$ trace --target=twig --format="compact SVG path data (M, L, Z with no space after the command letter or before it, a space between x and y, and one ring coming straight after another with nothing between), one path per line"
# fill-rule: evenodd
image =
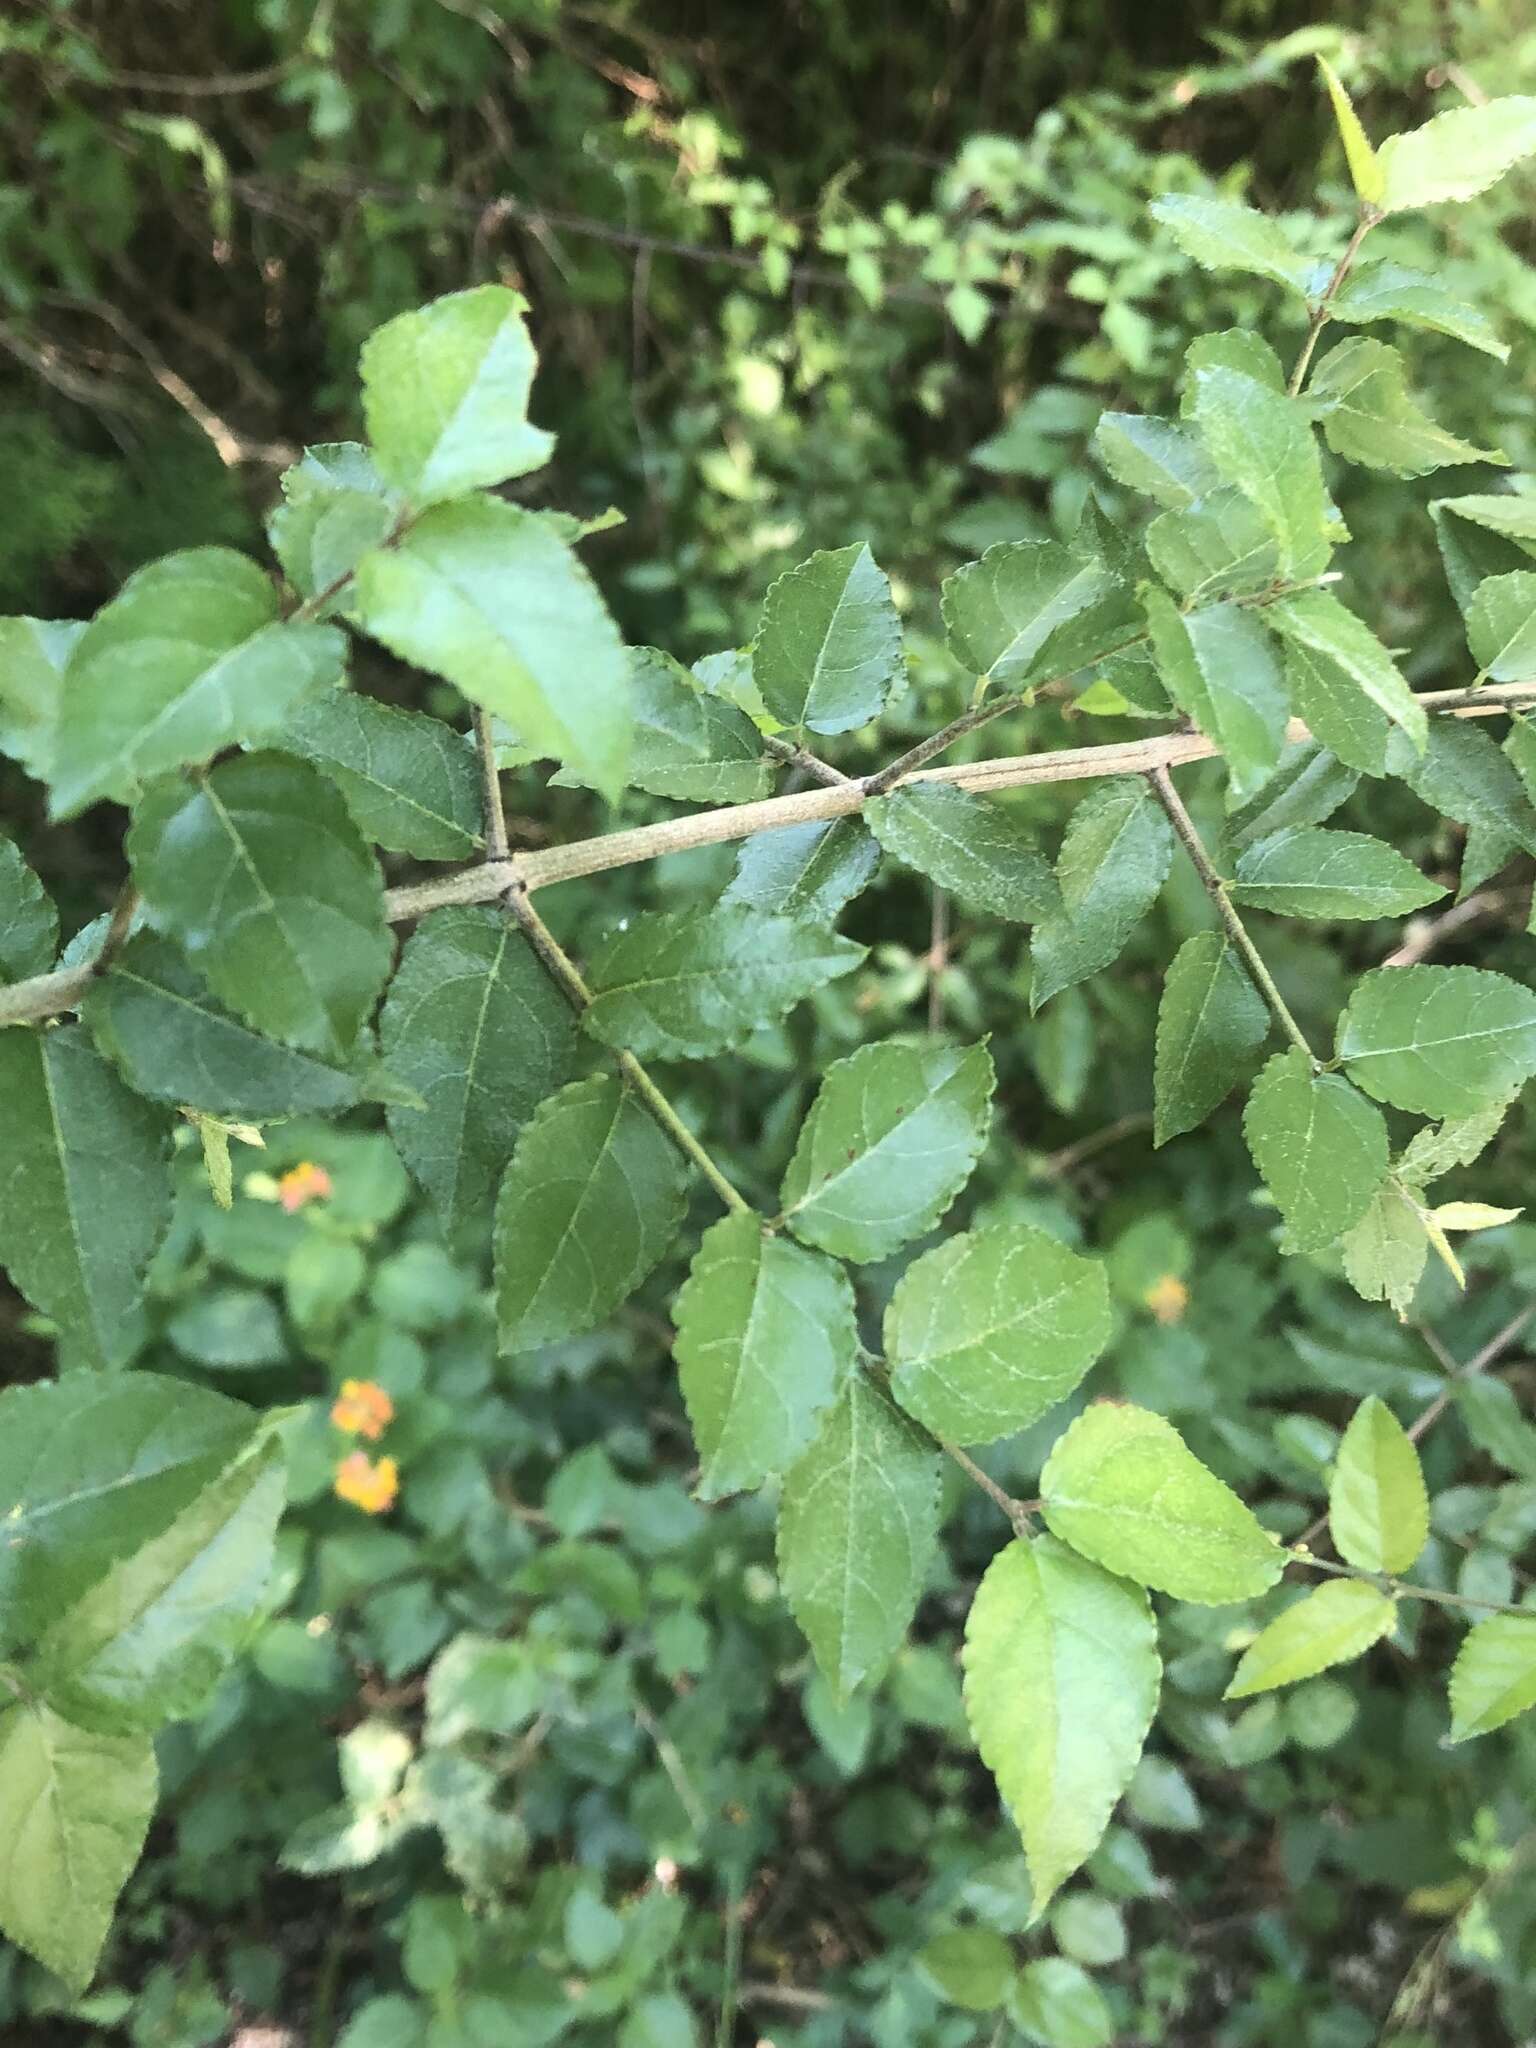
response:
M1413 920L1408 927L1404 941L1381 964L1386 967L1403 967L1418 964L1458 931L1479 920L1497 915L1513 901L1511 891L1484 890L1473 893L1434 919Z
M509 843L490 713L478 705L473 707L473 728L481 773L482 793L482 811L487 859L505 861L509 854Z
M1152 1128L1154 1121L1152 1114L1144 1111L1128 1113L1099 1130L1045 1157L1040 1163L1038 1173L1041 1178L1061 1178L1089 1158L1121 1141L1125 1137Z
M1288 396L1295 397L1301 392L1318 340L1330 316L1331 305L1353 263L1365 236L1382 216L1374 206L1362 205L1360 216L1348 243L1314 308L1311 321L1288 385Z
M1027 1540L1032 1530L1031 1507L1010 1494L987 1474L964 1450L934 1434L933 1441L993 1502L1010 1523L1018 1537Z
M1293 1550L1289 1555L1289 1562L1336 1577L1356 1579L1368 1584L1377 1584L1401 1597L1419 1599L1433 1604L1474 1611L1517 1616L1536 1626L1536 1608L1489 1600L1422 1586L1389 1574L1373 1574L1312 1556L1299 1554Z

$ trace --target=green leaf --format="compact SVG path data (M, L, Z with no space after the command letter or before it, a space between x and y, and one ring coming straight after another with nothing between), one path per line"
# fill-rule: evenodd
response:
M1398 1177L1420 1187L1458 1166L1470 1165L1488 1145L1508 1114L1510 1100L1496 1100L1461 1118L1450 1119L1435 1128L1425 1127L1415 1134L1396 1163Z
M944 783L920 780L866 806L865 816L872 831L885 849L980 912L1016 921L1035 922L1060 909L1060 892L1054 875L1017 809Z
M197 1714L233 1655L265 1593L285 1487L285 1459L281 1446L271 1440L208 1485L166 1530L123 1559L52 1624L24 1668L24 1681L74 1724L111 1734L134 1730L150 1733L164 1720Z
M1536 1615L1529 1618L1498 1614L1476 1625L1464 1639L1452 1669L1450 1683L1452 1723L1448 1741L1455 1744L1499 1728L1536 1704Z
M963 1655L965 1706L972 1734L1023 1839L1035 1917L1096 1847L1139 1758L1157 1702L1161 1679L1155 1622L1145 1592L1089 1563L1047 1535L1028 1543L1016 1540L995 1556L977 1590L966 1624Z
M785 725L831 735L851 730L877 716L903 674L902 630L887 580L864 543L818 553L778 578L767 593L752 657L752 677L767 709Z
M1329 304L1329 318L1348 325L1364 325L1383 320L1397 320L1415 328L1444 334L1505 362L1510 352L1480 308L1452 297L1435 279L1388 260L1362 267L1348 276Z
M1093 439L1094 449L1115 480L1170 509L1185 508L1220 485L1220 477L1195 435L1175 421L1151 415L1109 412L1100 417Z
M1429 1240L1421 1213L1403 1188L1400 1171L1384 1180L1361 1218L1345 1234L1341 1246L1345 1275L1362 1299L1389 1302L1400 1320L1406 1319L1427 1259Z
M1359 1657L1392 1629L1396 1616L1396 1600L1376 1587L1356 1580L1333 1580L1306 1594L1265 1627L1245 1652L1223 1697L1239 1700L1303 1680Z
M1284 747L1289 707L1279 662L1271 639L1252 612L1232 604L1217 604L1184 615L1164 592L1148 587L1143 600L1157 668L1172 700L1218 748L1226 764L1230 808L1251 798L1272 776Z
M1384 182L1380 205L1386 213L1472 198L1502 177L1509 168L1536 150L1536 98L1509 95L1476 107L1457 108L1439 115L1417 129L1387 138L1377 152Z
M698 1493L706 1500L753 1487L791 1467L816 1437L822 1415L856 1367L858 1347L852 1291L839 1264L786 1240L767 1236L756 1214L733 1212L706 1232L673 1308L682 1391L701 1460Z
M1379 1111L1338 1075L1315 1073L1307 1055L1298 1048L1272 1056L1253 1087L1244 1117L1244 1134L1254 1161L1285 1218L1288 1251L1303 1252L1329 1244L1361 1218L1386 1174L1388 1159L1388 1129Z
M1281 830L1246 848L1237 862L1232 898L1242 904L1282 915L1341 920L1403 916L1445 897L1447 890L1427 880L1415 866L1385 842L1360 833L1303 826Z
M140 1372L110 1377L76 1373L59 1380L14 1387L0 1395L0 1521L7 1533L0 1554L0 1645L9 1648L33 1636L87 1589L114 1560L156 1537L232 1462L251 1436L256 1419L251 1409L193 1384Z
M1063 1956L1047 1956L1027 1963L1019 1973L1007 2006L1010 2018L1027 2040L1041 2048L1112 2048L1116 2030L1112 2013L1092 1977L1080 1965Z
M612 800L626 784L632 718L627 658L616 628L587 572L568 545L539 515L498 499L477 497L431 510L393 547L370 554L358 567L356 610L361 626L397 654L455 684L467 698L506 720L525 744L560 762Z
M1467 642L1481 669L1494 681L1521 681L1536 677L1536 572L1515 572L1486 578L1479 586L1466 612Z
M503 286L485 285L437 299L421 309L402 314L375 331L363 346L360 364L365 419L380 475L418 506L430 505L525 474L547 462L554 437L530 425L526 413L537 358L523 318L528 306L520 294Z
M498 1320L502 1350L517 1353L584 1332L602 1322L663 1258L680 1226L686 1205L686 1168L681 1157L628 1087L616 1077L599 1076L568 1085L544 1103L518 1139L497 1200L494 1235Z
M481 846L479 773L472 746L442 720L399 708L345 689L327 694L306 707L281 735L282 749L317 764L340 790L364 838L392 851L407 853L424 860L465 860Z
M578 1033L572 1009L505 912L477 905L436 910L423 919L405 947L380 1017L380 1048L391 1076L421 1099L421 1108L390 1105L386 1120L402 1160L429 1194L451 1242L464 1242L486 1219L520 1132L541 1103L572 1074Z
M1201 1124L1240 1079L1267 1036L1270 1021L1265 1003L1223 935L1210 931L1194 934L1180 948L1167 973L1158 1011L1154 1073L1154 1142L1157 1147Z
M1253 798L1230 815L1227 827L1227 843L1237 849L1281 830L1320 823L1332 815L1357 787L1360 774L1314 740L1289 743L1273 776Z
M402 509L400 494L386 487L367 448L353 441L312 446L279 477L283 497L267 521L267 536L288 580L305 600L316 599L351 575L362 556L384 542ZM345 610L347 597L337 590L326 609Z
M361 1095L359 1077L312 1054L266 1039L216 1001L172 942L147 932L135 937L83 999L82 1016L99 1046L138 1094L222 1116L262 1121L307 1114L329 1115L354 1105Z
M1374 207L1381 203L1385 191L1385 177L1376 154L1360 122L1348 93L1331 64L1319 55L1318 62L1329 94L1354 188L1363 204Z
M1284 1567L1286 1554L1234 1492L1205 1467L1163 1417L1132 1405L1102 1402L1088 1407L1055 1443L1040 1478L1044 1518L1055 1536L1106 1569L1191 1603L1217 1605L1258 1596L1275 1583Z
M46 972L53 962L58 940L58 918L53 904L14 842L0 835L0 984L18 981Z
M785 1597L834 1692L845 1699L863 1680L880 1675L902 1642L923 1588L937 1539L940 1471L938 1454L865 1374L853 1370L824 1419L814 1443L787 1472L778 1512L777 1569Z
M953 655L972 675L987 676L999 690L1021 690L1040 678L1072 674L1118 640L1135 636L1135 622L1124 583L1101 557L1081 553L1056 540L1000 542L944 581L941 606Z
M42 1703L15 1706L0 1715L0 1807L10 1818L0 1869L0 1932L35 1956L77 1995L87 1988L107 1934L116 1899L138 1859L154 1808L157 1782L153 1746L146 1736L90 1734L73 1726Z
M884 1334L893 1394L904 1409L937 1435L963 1443L985 1443L1030 1425L1074 1390L1102 1351L1112 1330L1104 1267L1071 1251L1042 1231L1020 1224L1000 1224L949 1238L906 1268L885 1312Z
M1357 983L1339 1023L1337 1049L1353 1080L1381 1101L1437 1119L1469 1116L1510 1095L1536 1070L1536 995L1503 975L1471 967L1415 966L1371 971Z
M781 1188L783 1219L800 1239L842 1258L862 1262L878 1261L935 1225L969 1178L984 1145L995 1076L985 1044L959 1050L928 1044L890 1042L866 1046L829 1067L801 1132Z
M20 1291L42 1312L54 1318L98 1367L119 1363L137 1340L135 1318L146 1268L169 1218L171 1186L166 1157L166 1116L127 1090L77 1025L39 1032L18 1028L0 1031L0 1099L6 1106L5 1171L0 1176L0 1258Z
M974 2012L992 2011L1002 2004L1015 1975L1012 1950L1002 1935L989 1928L971 1927L949 1930L929 1939L913 1958L918 1971L938 1995L952 2005Z
M1250 375L1220 365L1195 370L1193 420L1218 471L1249 500L1278 544L1280 575L1303 579L1320 574L1329 558L1330 511L1316 441L1302 407L1286 394L1273 392Z
M1408 390L1404 360L1396 349L1369 337L1349 337L1329 352L1314 371L1308 386L1308 396L1319 409L1323 433L1330 447L1342 458L1403 477L1414 477L1441 466L1483 461L1508 461L1498 449L1482 449L1459 439L1437 424Z
M635 723L628 773L631 785L652 794L697 803L741 804L765 796L772 782L774 764L763 752L759 730L742 710L707 692L673 657L651 647L629 650L630 684ZM567 771L560 781L580 779Z
M1536 812L1516 770L1490 737L1469 722L1442 717L1432 723L1423 757L1415 757L1402 736L1394 734L1389 744L1387 765L1430 807L1469 826L1486 828L1505 843L1536 853Z
M1355 774L1385 775L1389 746L1396 729L1389 718L1361 689L1355 678L1338 662L1310 648L1291 642L1285 648L1285 680L1291 703L1318 741Z
M224 761L194 784L170 777L155 785L138 806L126 847L151 922L179 942L214 994L262 1032L330 1059L345 1058L376 1001L393 956L379 871L340 794L315 767L294 757L266 751Z
M1291 245L1277 223L1252 208L1233 202L1194 195L1168 194L1152 201L1151 215L1170 230L1185 253L1204 268L1216 271L1234 270L1260 276L1306 295L1312 268Z
M859 818L846 817L824 822L816 821L755 834L745 841L737 855L734 876L720 901L761 911L795 917L803 922L830 923L844 906L868 884L880 863L880 844Z
M0 751L17 761L29 774L42 781L49 779L54 735L62 693L62 677L72 649L85 628L84 622L43 620L25 616L0 619Z
M1256 593L1275 582L1279 573L1279 545L1254 505L1233 485L1224 485L1187 507L1167 511L1151 522L1144 536L1149 557L1158 574L1191 603L1210 602L1225 595Z
M135 572L76 640L64 672L50 772L52 816L67 817L104 796L128 801L149 778L264 734L285 723L304 699L337 682L346 650L340 631L328 625L279 623L273 585L253 561L227 549L209 547L169 555Z
M1387 651L1370 629L1327 590L1310 590L1279 600L1266 608L1266 621L1297 649L1316 657L1315 667L1331 672L1331 687L1338 691L1345 680L1405 733L1421 754L1427 741L1427 716ZM1315 723L1297 693L1298 706L1323 742L1342 758L1369 773L1382 772L1356 757L1358 748L1340 742L1338 735L1344 720L1336 721L1332 732Z
M864 958L865 949L823 928L733 905L641 916L599 948L588 975L594 996L583 1021L601 1041L643 1057L702 1057L739 1043L761 1025L775 1021L810 992L849 971Z
M1417 1558L1429 1535L1428 1500L1416 1448L1387 1405L1373 1394L1360 1403L1340 1443L1329 1488L1329 1528L1340 1557L1364 1572L1398 1574L1408 1569Z
M1526 555L1536 553L1536 495L1505 493L1483 493L1432 501L1430 510L1437 515L1450 514L1479 528L1517 543Z
M1067 827L1056 869L1064 908L1039 924L1033 937L1031 1009L1035 1013L1055 994L1112 964L1161 888L1172 859L1172 834L1166 816L1139 779L1106 781L1078 804Z

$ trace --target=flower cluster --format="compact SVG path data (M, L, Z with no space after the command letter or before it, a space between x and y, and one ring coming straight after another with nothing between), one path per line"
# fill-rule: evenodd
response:
M399 1489L398 1465L394 1458L386 1455L374 1461L361 1447L348 1454L338 1465L333 1485L336 1496L370 1514L386 1512L395 1502ZM388 1392L373 1381L346 1379L330 1412L333 1425L344 1433L377 1442L394 1416L394 1404Z

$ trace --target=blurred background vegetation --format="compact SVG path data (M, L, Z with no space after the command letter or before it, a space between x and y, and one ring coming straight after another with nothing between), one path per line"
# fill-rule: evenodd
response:
M1162 1741L1084 1880L1031 1932L1021 1857L962 1731L953 1649L969 1593L999 1531L959 1501L913 1644L874 1699L837 1707L776 1598L770 1505L697 1506L667 1357L670 1268L610 1330L509 1366L495 1359L481 1246L448 1254L376 1127L337 1129L284 1126L242 1161L236 1208L217 1211L190 1152L176 1224L156 1263L140 1361L262 1400L308 1402L277 1611L207 1717L164 1745L167 1798L97 1991L73 2007L39 1969L0 1949L0 2028L7 2043L347 2048L639 2048L1169 2044L1480 2048L1536 2029L1536 1741L1527 1722L1448 1761L1429 1688L1394 1664L1225 1710L1232 1616L1187 1609L1176 1623ZM1321 24L1298 0L899 0L13 0L0 27L0 608L81 617L142 560L206 540L256 546L282 470L306 443L356 433L356 348L371 327L437 293L496 278L526 292L543 361L534 414L560 436L538 500L624 515L586 553L628 635L692 659L746 640L767 583L814 548L868 538L906 612L913 684L887 735L928 730L956 707L936 613L939 576L995 539L1070 530L1089 488L1114 501L1086 446L1101 409L1166 409L1189 335L1240 323L1296 345L1265 286L1197 271L1147 220L1159 191L1219 191L1289 215L1323 255L1349 211L1346 174L1310 58L1331 57L1378 135L1485 92L1536 91L1536 23L1525 0L1351 0ZM1158 965L1209 910L1178 880L1111 980L1070 992L1027 1029L1015 930L940 931L917 883L894 877L856 906L870 970L757 1040L688 1105L748 1190L772 1185L825 1060L866 1034L944 1023L995 1034L1001 1114L971 1208L1032 1217L1109 1255L1120 1331L1093 1384L1164 1409L1235 1484L1270 1476L1314 1502L1350 1396L1429 1397L1441 1382L1430 1340L1351 1300L1320 1261L1280 1261L1231 1115L1154 1160L1146 1133ZM1536 183L1521 173L1445 224L1391 223L1377 242L1489 307L1512 351L1507 367L1428 334L1411 351L1443 421L1536 471ZM1430 1439L1442 1583L1509 1600L1536 1521L1536 1437L1519 1360ZM1465 681L1466 657L1423 505L1478 478L1404 486L1351 475L1351 591L1423 689ZM116 813L49 828L36 786L3 767L0 810L80 926L110 899L121 861ZM1433 1342L1463 1363L1524 1304L1536 1273L1536 1228L1479 1238L1468 1295L1431 1276L1420 1303ZM560 892L558 918L576 944L636 901L686 901L722 886L730 854L714 851ZM384 1388L401 1497L374 1518L333 1491L351 1436L329 1414L344 1378ZM1348 974L1396 943L1384 926L1324 937L1274 928L1276 973L1304 1018L1330 1014ZM1494 862L1446 957L1529 972L1522 872ZM1356 798L1362 821L1452 877L1466 836L1395 786ZM601 829L593 798L510 783L520 843ZM1535 1161L1517 1131L1478 1179L1482 1199L1520 1203ZM47 1367L46 1332L0 1301L13 1377ZM378 653L356 679L394 701L452 702ZM1021 1438L991 1456L1024 1493L1043 1447ZM1454 1639L1431 1614L1419 1654L1434 1669ZM1000 1957L1028 1986L998 2010Z

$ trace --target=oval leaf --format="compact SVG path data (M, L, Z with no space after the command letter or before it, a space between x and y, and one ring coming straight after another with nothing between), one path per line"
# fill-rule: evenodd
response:
M1015 921L1034 922L1060 908L1061 898L1055 876L1016 810L946 783L916 781L866 806L865 816L878 841L892 854L978 910Z
M1339 1023L1337 1050L1352 1079L1380 1101L1436 1119L1468 1117L1515 1092L1536 1070L1536 994L1501 974L1473 968L1417 965L1369 972L1357 983Z
M1398 1574L1413 1565L1429 1535L1427 1493L1416 1448L1388 1407L1375 1395L1362 1401L1341 1440L1329 1488L1330 1531L1341 1558L1363 1571Z
M1387 1172L1389 1148L1387 1127L1379 1111L1339 1076L1315 1073L1310 1058L1299 1048L1274 1056L1263 1069L1252 1090L1244 1118L1244 1134L1257 1168L1278 1204L1287 1228L1287 1249L1298 1252L1316 1249L1335 1240L1364 1214Z
M901 629L888 582L865 544L855 544L838 550L819 552L778 579L768 590L752 658L752 677L767 709L783 724L830 735L850 730L877 716L903 671Z
M1244 1654L1223 1697L1242 1699L1308 1678L1324 1670L1355 1659L1392 1630L1396 1614L1396 1601L1378 1588L1355 1580L1336 1580L1307 1593L1262 1630Z

